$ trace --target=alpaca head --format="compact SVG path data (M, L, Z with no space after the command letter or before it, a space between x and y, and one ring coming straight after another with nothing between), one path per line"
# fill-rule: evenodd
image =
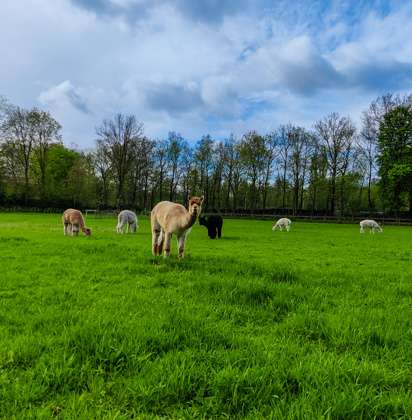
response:
M91 236L91 229L86 227L84 231L84 235L87 236Z
M207 225L207 222L205 217L199 217L199 224L205 226Z
M203 196L199 198L200 197L191 197L190 195L188 196L189 202L189 213L191 213L193 215L199 215L201 211L201 207L203 200Z

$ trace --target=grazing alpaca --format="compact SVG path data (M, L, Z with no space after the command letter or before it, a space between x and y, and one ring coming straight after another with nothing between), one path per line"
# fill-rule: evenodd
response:
M136 214L133 212L129 210L125 210L121 212L120 212L118 216L118 220L117 231L118 234L123 234L123 230L127 223L127 229L126 233L129 233L130 229L132 233L136 233L138 225L137 224L138 220Z
M360 233L365 233L365 228L370 228L370 233L375 233L375 228L378 228L379 233L382 233L383 231L378 224L378 223L373 220L364 220L360 222L361 230L360 228Z
M287 218L282 218L278 220L275 226L273 226L272 230L275 231L278 227L281 232L282 230L282 226L286 226L287 231L288 231L289 233L290 229L291 220Z
M82 213L78 210L74 209L67 209L63 214L62 219L64 227L64 235L67 236L67 229L69 226L69 236L78 236L80 228L82 230L85 236L91 236L91 229L86 227Z
M223 222L223 220L221 216L217 214L213 214L208 217L208 220L204 217L200 217L199 220L200 225L206 226L208 230L208 235L211 239L215 239L217 234L220 239L221 237L221 233Z
M186 237L195 223L201 211L201 205L203 201L203 197L191 197L189 194L189 211L183 206L179 204L167 201L163 201L157 204L153 209L151 213L152 245L152 250L154 255L161 255L164 246L164 258L168 258L170 253L172 234L176 234L178 238L177 240L179 253L178 256L181 260L184 256L184 252Z

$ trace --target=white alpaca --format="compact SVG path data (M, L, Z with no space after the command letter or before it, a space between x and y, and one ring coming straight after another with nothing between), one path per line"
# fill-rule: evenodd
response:
M197 219L201 211L201 205L203 201L203 197L191 197L189 194L189 211L183 206L179 204L167 201L163 201L157 204L153 209L151 213L152 245L152 250L154 255L159 255L162 253L164 244L164 258L168 258L171 250L171 241L173 233L177 235L178 249L178 258L181 259L184 257L184 251L186 238Z
M78 236L80 228L86 237L91 235L91 229L86 227L82 213L78 210L74 209L67 209L63 214L62 219L64 227L64 235L66 236L68 230L70 236Z
M283 227L284 225L289 233L290 229L291 220L287 218L282 218L278 220L275 226L273 226L272 230L275 231L278 227L281 232L282 230L282 225Z
M121 212L120 212L118 216L118 220L117 231L118 234L123 234L123 230L127 223L127 229L126 233L129 233L130 229L132 233L136 232L138 227L137 223L138 221L137 217L135 213L129 210L125 210Z
M383 231L378 224L378 223L373 220L364 220L360 222L361 230L360 228L360 233L365 233L365 228L371 228L370 231L370 233L375 233L375 228L378 228L379 233L382 233Z

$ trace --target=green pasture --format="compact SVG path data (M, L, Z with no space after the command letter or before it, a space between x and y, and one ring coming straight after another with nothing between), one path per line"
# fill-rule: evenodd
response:
M151 255L150 219L139 217L137 234L116 234L117 219L86 219L86 225L92 228L92 237L64 237L60 215L30 214L0 214L0 419L378 419L412 419L412 227L383 226L383 234L360 234L359 225L301 223L293 221L290 232L271 231L276 221L224 220L222 239L209 240L206 228L197 223L187 238L184 260L178 260L176 238L172 241L171 259Z

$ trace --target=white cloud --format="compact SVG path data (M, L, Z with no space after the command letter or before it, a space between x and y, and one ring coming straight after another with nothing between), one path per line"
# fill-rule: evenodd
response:
M59 106L63 106L68 103L81 112L88 114L93 114L93 111L87 106L87 101L82 94L81 89L77 89L71 84L69 80L67 80L56 86L51 87L47 90L40 93L39 98L38 97L40 103L45 104L55 103Z

